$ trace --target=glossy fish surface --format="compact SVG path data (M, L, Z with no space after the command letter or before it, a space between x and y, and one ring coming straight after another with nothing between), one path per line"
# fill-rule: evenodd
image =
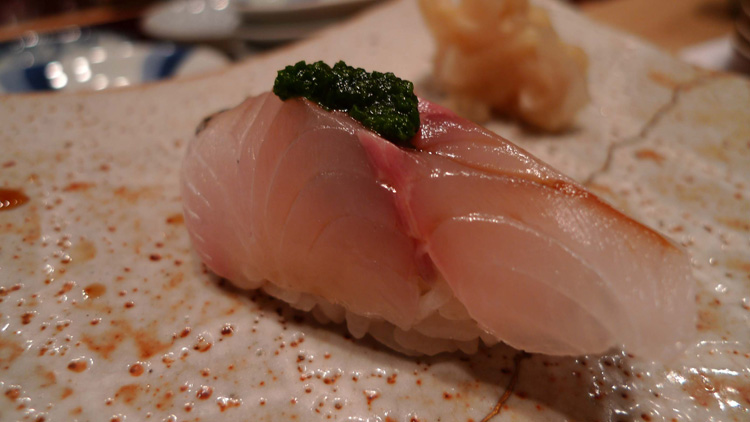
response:
M692 335L695 317L693 283L687 257L679 248L656 232L622 214L573 181L506 140L431 102L420 101L421 128L410 149L395 146L340 112L329 112L306 100L282 100L265 93L211 119L190 146L181 171L186 224L197 252L212 271L247 289L268 286L296 306L307 310L330 305L343 308L348 320L361 318L393 324L395 342L410 350L401 339L414 330L415 335L464 341L460 327L486 342L501 341L520 349L554 355L598 354L619 345L636 354L652 357L666 356ZM456 326L443 332L440 324Z

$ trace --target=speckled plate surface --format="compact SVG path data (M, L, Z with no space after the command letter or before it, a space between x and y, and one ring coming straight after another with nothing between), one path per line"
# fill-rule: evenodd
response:
M0 97L0 189L19 191L20 204L0 204L0 421L318 421L479 421L490 411L517 373L515 389L494 421L708 421L744 421L750 419L750 83L746 79L696 70L633 38L596 25L557 2L545 1L563 38L580 45L590 54L592 103L582 112L576 130L561 136L530 134L511 122L493 122L490 127L583 182L622 209L676 239L690 252L699 293L698 336L685 353L669 363L651 363L618 351L603 357L559 358L524 356L504 345L481 350L476 355L446 354L431 358L404 357L367 340L352 340L340 326L324 326L262 294L238 291L216 280L194 257L182 222L177 173L185 147L201 117L268 89L278 68L300 59L347 60L350 64L395 73L416 82L419 93L428 96L432 45L413 1L389 2L312 40L209 76L98 93Z

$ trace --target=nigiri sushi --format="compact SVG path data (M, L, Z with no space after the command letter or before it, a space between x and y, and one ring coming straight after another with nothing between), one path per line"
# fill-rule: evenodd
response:
M355 338L368 334L402 352L432 354L452 350L475 351L480 340L489 345L502 341L518 349L554 355L598 354L623 345L629 352L653 358L666 357L692 336L695 322L694 290L688 258L680 248L653 230L624 215L575 182L503 138L429 101L418 99L418 127L407 145L388 140L342 111L329 109L305 98L282 99L270 92L249 98L235 108L217 114L202 124L183 161L181 180L185 222L197 254L214 273L245 289L261 289L324 321L345 322Z

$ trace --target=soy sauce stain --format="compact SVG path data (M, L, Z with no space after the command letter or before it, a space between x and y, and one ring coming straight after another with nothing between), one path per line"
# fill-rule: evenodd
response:
M19 207L27 203L31 199L20 190L0 188L0 211L4 211Z
M213 391L212 387L208 386L202 385L196 394L196 397L201 400L207 400L211 395Z
M106 291L106 287L102 284L98 283L94 283L84 288L84 292L87 299L95 299L101 297Z
M85 371L87 369L88 365L86 361L81 359L75 359L69 363L67 367L70 371L78 373Z
M129 372L132 376L137 377L143 374L144 370L143 365L139 363L135 363L129 367Z

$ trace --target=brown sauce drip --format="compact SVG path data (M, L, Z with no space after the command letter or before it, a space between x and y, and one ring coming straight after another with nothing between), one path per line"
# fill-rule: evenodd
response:
M19 207L27 203L31 199L20 190L14 189L8 189L0 188L0 211L4 211Z
M84 288L84 293L88 299L95 299L102 296L106 291L106 286L102 284L98 283L94 283Z
M519 377L520 369L520 362L525 358L530 356L528 353L522 352L515 356L514 361L514 369L511 378L505 391L494 407L480 422L487 422L496 416L501 412L503 406L511 396Z

